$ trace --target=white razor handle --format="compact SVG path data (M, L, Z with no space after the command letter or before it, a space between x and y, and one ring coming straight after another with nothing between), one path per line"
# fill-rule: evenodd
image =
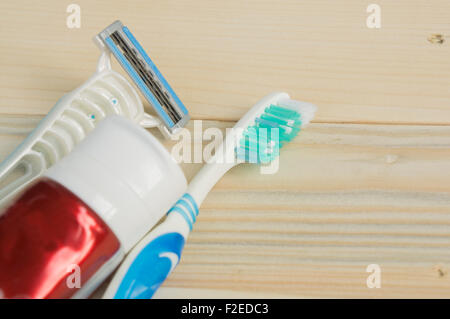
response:
M111 69L109 53L104 50L98 62L97 71L91 77L78 88L63 96L27 137L0 165L0 207L4 206L6 202L35 179L40 176L51 166L72 151L75 145L85 138L88 133L94 129L99 121L112 114L122 115L145 127L153 127L158 126L160 122L153 117L145 113L142 102L133 86L121 75Z

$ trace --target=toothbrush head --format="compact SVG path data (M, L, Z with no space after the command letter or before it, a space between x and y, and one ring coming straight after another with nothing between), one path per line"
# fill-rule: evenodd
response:
M236 147L236 155L239 160L254 163L267 163L275 159L279 154L279 149L296 137L300 130L306 126L313 118L317 108L314 104L299 101L291 100L286 93L274 93L264 98L259 102L236 124L235 128L243 129Z

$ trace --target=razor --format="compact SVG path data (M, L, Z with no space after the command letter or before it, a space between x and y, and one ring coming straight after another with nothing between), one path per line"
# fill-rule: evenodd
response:
M163 135L167 138L177 134L189 121L188 111L161 73L128 28L119 21L115 21L96 36L94 40L101 52L96 71L90 78L79 87L63 96L25 139L0 165L0 208L31 182L40 176L50 167L65 156L93 130L99 122L109 115L116 114L121 115L146 128L159 128ZM122 75L112 70L110 57L112 53L125 70L135 85L134 86ZM153 109L156 116L146 113L136 88L140 91Z

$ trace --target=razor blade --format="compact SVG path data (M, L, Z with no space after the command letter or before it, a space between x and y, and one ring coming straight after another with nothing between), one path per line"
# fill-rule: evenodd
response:
M98 37L112 53L134 82L145 98L153 108L162 122L171 134L175 132L186 125L190 118L187 110L174 91L128 28L119 21L116 21L99 33Z

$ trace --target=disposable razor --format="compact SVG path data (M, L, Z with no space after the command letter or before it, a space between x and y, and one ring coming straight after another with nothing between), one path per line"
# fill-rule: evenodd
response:
M19 146L0 164L0 207L36 178L40 176L50 167L66 155L93 130L102 119L109 115L116 114L124 116L145 128L158 127L166 138L177 133L189 120L188 111L128 28L122 25L121 21L116 21L101 32L93 39L101 51L96 72L85 82L79 87L62 97ZM156 117L144 111L143 104L134 86L126 78L111 69L110 52L114 55L146 99L156 112Z

